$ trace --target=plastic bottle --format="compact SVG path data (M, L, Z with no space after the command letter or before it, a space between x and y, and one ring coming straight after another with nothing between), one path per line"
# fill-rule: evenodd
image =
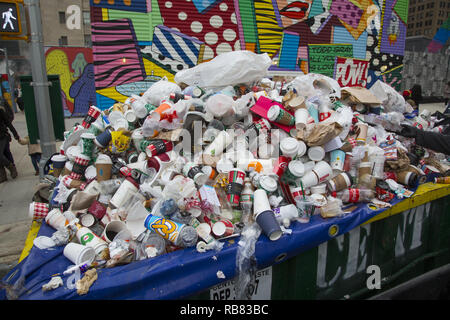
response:
M241 207L243 211L243 215L242 219L245 225L251 222L253 202L253 199L254 189L252 184L250 178L246 177L244 181L244 187L241 194L240 203Z
M375 191L368 189L363 188L357 189L351 188L335 193L337 192L332 192L332 196L336 198L340 199L345 203L349 203L368 202L374 198L375 198Z

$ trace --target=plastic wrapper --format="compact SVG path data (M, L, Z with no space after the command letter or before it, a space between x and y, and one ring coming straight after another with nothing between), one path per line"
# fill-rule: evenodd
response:
M235 298L241 300L249 300L250 298L248 287L251 283L257 270L254 255L256 242L261 233L261 229L255 222L242 230L240 239L238 243L238 248L236 256L236 264L238 275L235 288Z
M159 106L162 100L169 97L170 93L181 93L181 88L175 83L168 81L166 77L152 85L141 97L150 103L154 105Z
M267 71L272 62L267 53L262 54L258 54L248 51L234 51L221 54L209 61L198 65L192 68L180 71L175 76L175 82L180 83L184 83L188 85L197 85L204 88L213 87L221 87L244 83L252 83L266 76Z

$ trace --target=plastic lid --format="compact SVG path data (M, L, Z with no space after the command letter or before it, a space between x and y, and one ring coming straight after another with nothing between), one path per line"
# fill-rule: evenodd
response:
M295 176L300 177L304 175L305 169L304 165L301 161L297 160L292 160L294 161L289 162L288 167L289 169Z
M276 180L269 176L262 176L259 181L260 184L262 188L270 192L273 192L277 190L277 184Z
M268 111L267 114L267 118L272 121L275 121L278 116L280 112L280 107L277 105L272 105Z
M282 152L291 154L293 153L297 154L298 150L300 147L297 139L289 137L287 137L280 141L280 148Z
M316 147L311 147L308 151L308 156L311 160L315 161L319 161L322 160L325 154L325 152L323 148L318 146L314 146Z

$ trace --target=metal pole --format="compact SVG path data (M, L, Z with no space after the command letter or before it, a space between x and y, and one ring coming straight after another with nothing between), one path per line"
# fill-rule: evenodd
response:
M29 13L30 40L32 77L33 81L31 84L33 86L36 104L37 117L42 155L39 165L40 178L44 177L44 167L46 163L56 151L56 146L49 91L50 82L48 81L44 53L42 27L40 5L40 0L25 0L24 4Z

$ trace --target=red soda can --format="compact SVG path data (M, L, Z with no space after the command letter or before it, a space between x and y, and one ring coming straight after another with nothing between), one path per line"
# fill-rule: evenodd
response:
M284 156L280 156L277 161L274 167L273 172L279 177L280 177L284 174L287 169L288 165L292 158Z

